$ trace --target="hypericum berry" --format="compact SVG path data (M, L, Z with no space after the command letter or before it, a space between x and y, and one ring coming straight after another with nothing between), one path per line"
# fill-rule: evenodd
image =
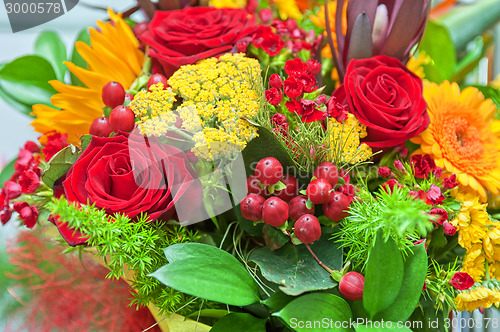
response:
M289 203L289 218L294 221L298 220L302 215L309 214L313 215L315 211L315 209L314 205L310 208L311 209L307 208L307 197L302 195L300 196L294 197Z
M135 97L131 94L127 93L125 95L125 101L132 101L134 98Z
M259 181L255 175L252 175L247 178L246 186L247 184L247 191L249 194L252 193L260 195L264 197L265 197L265 190L259 186Z
M102 117L96 118L92 123L89 130L89 133L94 136L103 137L109 137L109 136L113 131L109 123L108 117L102 116Z
M120 105L114 108L111 112L109 118L109 123L111 127L115 132L119 130L130 132L132 131L135 125L135 115L129 106Z
M243 218L253 221L260 221L262 218L263 209L263 205L265 201L265 198L259 195L251 193L244 198L241 202L240 206L240 210Z
M323 204L328 202L332 196L331 189L332 191L332 187L329 181L323 178L319 178L311 181L306 190L308 198L315 204Z
M154 85L158 83L162 83L164 85L164 89L166 89L169 85L168 86L168 81L166 77L160 74L153 74L149 79L147 83L147 89L150 90L150 86Z
M327 203L323 205L323 211L325 216L335 222L338 222L344 218L348 215L349 208L351 200L348 196L341 192L335 191L331 199Z
M444 222L443 225L443 230L444 234L448 236L454 236L457 230L452 224L448 222Z
M264 202L262 210L262 218L263 222L272 226L278 227L285 223L288 219L289 213L289 208L287 203L281 199L277 197L271 197Z
M358 301L363 299L363 292L365 279L364 276L357 272L351 271L344 275L341 279L339 283L339 290L343 296L350 300L354 301Z
M102 89L102 99L105 105L111 108L114 108L119 105L122 105L125 99L125 91L123 87L120 83L115 81L111 81L104 85Z
M287 202L288 202L293 198L297 196L298 192L298 181L294 176L287 174L282 177L281 181L286 187L285 189L277 191L275 191L274 195L282 199Z
M313 176L319 179L326 179L330 183L333 188L337 185L339 176L337 168L333 163L329 162L322 162L315 170Z
M258 163L255 170L255 174L256 178L260 181L263 186L269 186L277 183L282 178L283 174L283 168L280 162L276 158L272 157L266 157L268 158L261 159Z
M308 214L304 214L296 221L294 225L295 235L299 241L307 244L312 243L316 241L320 238L321 234L321 228L320 224L318 220L314 215Z

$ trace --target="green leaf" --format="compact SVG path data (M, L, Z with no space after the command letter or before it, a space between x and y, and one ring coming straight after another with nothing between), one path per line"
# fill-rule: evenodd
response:
M49 163L48 169L43 173L42 180L48 187L52 188L55 181L68 172L68 171L78 158L80 155L75 146L69 145L63 149L53 156Z
M89 134L88 134L81 136L81 147L82 153L88 147L91 141L93 136Z
M274 227L271 226L267 224L266 223L263 227L263 236L267 247L272 251L276 250L280 248L288 242L289 242L290 238L291 237L287 236L282 232Z
M387 308L394 302L402 285L404 269L403 261L401 253L393 239L390 236L386 243L383 237L383 232L380 230L377 234L375 245L370 252L366 267L365 280L363 295L363 305L372 318L378 313Z
M500 89L497 89L490 86L485 86L475 85L474 87L481 91L485 97L491 99L495 104L498 109L500 109Z
M232 313L225 316L216 323L210 330L212 332L246 332L250 331L255 332L266 332L266 320L264 319L257 318L247 313Z
M0 187L2 187L5 181L9 180L14 173L15 172L14 167L14 165L17 160L17 158L15 158L6 165L3 168L0 172Z
M408 328L404 327L396 327L398 323L394 322L384 322L384 326L379 328L373 327L368 327L364 325L358 325L355 329L356 332L382 332L389 331L412 332L412 330ZM391 327L387 327L387 324L391 324Z
M272 282L282 285L280 288L286 294L295 296L303 293L309 291L329 289L334 287L338 284L331 278L329 273L321 267L304 245L296 245L289 243L277 250L273 251L266 247L257 249L250 254L249 260L254 262L260 267L263 277ZM332 269L340 269L342 265L343 252L337 243L328 240L329 234L323 234L321 238L309 246L312 250L325 265Z
M416 308L422 293L422 289L424 284L427 271L427 265L428 261L424 242L415 246L413 250L413 253L407 256L404 262L404 274L401 288L394 302L386 309L375 316L375 320L379 320L382 319L390 321L406 321L411 315Z
M29 55L18 58L11 62L3 66L0 70L0 86L3 92L20 103L29 105L40 104L50 105L50 97L56 92L48 82L57 78L53 69L49 62L43 58L38 56Z
M278 291L275 293L270 297L264 301L261 302L273 311L278 311L280 310L289 303L296 298L292 296L290 296L280 291Z
M215 318L219 319L229 314L229 312L225 309L204 309L199 311L195 311L187 317L196 319L198 317L208 317Z
M150 275L154 277L167 286L184 293L209 300L237 306L245 306L259 301L259 289L255 281L248 272L236 258L223 250L208 245L193 243L187 243L170 246L165 249L165 255L170 263L162 267Z
M480 61L484 56L485 53L492 41L492 38L485 38L482 36L477 36L473 41L470 48L464 56L460 60L457 64L453 75L450 79L450 81L458 82L462 82L469 73L476 69Z
M86 69L88 68L88 64L86 62L81 56L76 49L74 46L71 57L71 62L77 66ZM89 45L90 45L90 37L88 28L83 28L79 33L76 38L75 43L76 45L76 42L81 41ZM80 86L84 86L84 84L72 73L70 73L71 81L72 85Z
M454 74L456 63L456 56L454 46L448 31L447 28L440 24L432 21L429 21L422 40L419 49L423 51L432 59L431 63L423 66L425 73L427 79L434 82L439 83L450 78Z
M248 175L254 174L254 169L251 167L255 167L257 162L266 157L274 157L279 160L285 170L289 167L294 167L294 162L273 133L263 127L258 127L258 137L249 142L246 147L242 152L243 157L247 174Z
M352 316L350 308L346 301L336 295L324 293L313 293L302 296L291 302L280 311L272 315L280 317L291 329L298 332L305 331L351 331L348 324L343 328L341 323L348 323ZM321 322L321 324L314 324L314 322ZM334 324L338 321L340 324Z
M8 104L18 111L26 115L30 116L32 109L31 105L26 104L14 98L4 91L1 86L1 81L0 83L0 98L2 99Z
M63 62L67 60L67 56L66 49L65 45L57 33L52 31L43 31L38 37L35 42L35 46L34 48L35 54L40 56L44 58L49 61L53 68L56 74L57 79L61 81L65 81L64 80L65 73L67 69L65 64Z

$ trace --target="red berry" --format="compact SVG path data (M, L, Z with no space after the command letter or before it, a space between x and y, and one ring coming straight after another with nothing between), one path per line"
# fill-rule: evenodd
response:
M281 226L283 224L288 220L289 212L288 213L289 208L287 203L281 199L277 197L271 197L265 201L262 210L262 218L263 222L272 226L277 227Z
M139 22L135 24L133 28L133 31L136 37L137 38L141 37L147 30L148 32L148 22Z
M132 131L135 125L135 116L132 110L127 106L121 105L114 108L111 112L109 118L109 123L112 129L116 132L119 130L130 132Z
M358 301L363 299L363 291L365 279L364 276L357 272L351 271L344 275L341 279L339 285L339 290L343 296L350 300L354 301Z
M295 232L295 236L302 242L307 244L312 243L319 239L321 235L321 228L320 224L318 220L314 215L308 214L304 214L295 222L294 226Z
M167 78L164 76L160 74L153 74L149 79L147 83L147 87L149 91L150 89L150 87L158 83L163 83L165 89L169 86L168 83Z
M350 197L339 191L335 191L331 199L327 203L323 205L323 211L325 216L335 222L338 222L344 218L348 215L349 208L351 201Z
M249 194L252 193L260 195L264 197L267 195L265 195L265 191L264 189L260 187L259 182L255 175L253 175L247 178L247 180L246 185L247 183L247 191Z
M337 168L333 163L329 162L322 162L315 170L313 176L319 179L326 179L330 183L332 187L336 186L338 182L338 177L339 177Z
M290 219L294 221L299 219L302 215L307 214L314 214L315 210L315 208L313 204L311 209L308 209L306 205L308 200L306 196L297 196L292 199L289 203L289 215Z
M103 116L102 117L96 118L92 123L89 130L89 133L94 136L103 137L109 137L109 136L113 131L109 123L109 121L107 117Z
M240 206L240 210L243 218L253 221L259 221L262 219L263 209L263 205L266 199L259 195L251 193L244 198L241 202Z
M114 108L119 105L122 105L125 99L125 91L122 85L115 81L111 81L104 85L102 89L102 99L105 105L111 108Z
M261 184L265 186L269 186L279 182L283 175L283 168L280 162L276 158L272 157L266 157L268 158L261 159L258 163L255 170L255 174L257 178L261 183Z
M311 181L306 190L308 198L315 204L320 204L327 203L330 199L332 195L331 191L332 187L328 180L322 178Z
M134 98L135 97L131 94L127 93L125 95L125 101L132 101Z
M288 202L293 198L297 196L298 192L298 182L296 178L294 176L286 174L282 177L281 181L286 187L285 189L277 191L275 191L274 195L282 199L287 202Z

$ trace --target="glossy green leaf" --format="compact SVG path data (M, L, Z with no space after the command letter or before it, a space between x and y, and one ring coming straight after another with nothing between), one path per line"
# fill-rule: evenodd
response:
M232 313L227 315L222 318L212 327L211 332L246 332L250 331L255 332L266 332L266 320L255 317L250 314L246 313Z
M278 291L275 293L270 297L264 301L262 301L263 304L267 306L270 310L274 311L278 311L280 310L289 303L296 298L292 296L290 296L280 291Z
M17 159L18 158L15 158L6 165L0 170L0 187L3 187L4 182L10 179L12 175L13 175L15 171L14 169L14 165Z
M82 68L86 69L88 68L88 64L86 62L81 56L76 49L76 47L74 47L71 56L71 62L76 65ZM83 28L79 33L76 38L75 43L76 45L76 42L81 41L89 45L90 45L90 37L88 28ZM71 81L72 85L80 86L84 86L84 84L72 73L70 73Z
M276 228L266 224L263 227L263 237L267 247L271 250L273 251L280 248L288 242L290 241L290 237L285 235L281 231Z
M235 257L223 250L208 245L193 243L186 243L171 246L165 249L165 254L170 263L153 272L150 276L154 277L167 286L184 293L209 300L237 306L245 306L259 301L259 288L255 281L249 273Z
M56 79L55 73L49 62L43 58L38 56L29 55L18 58L9 63L4 65L0 70L0 87L3 92L22 104L32 105L40 103L50 105L50 97L56 92L47 81Z
M68 172L68 171L78 158L80 154L74 146L71 145L66 147L53 156L49 163L48 169L43 173L42 178L43 182L49 187L52 188L55 181Z
M490 86L483 86L475 85L474 87L481 91L485 97L490 99L494 102L498 109L500 109L500 89L497 89Z
M215 318L219 319L229 314L229 312L225 309L204 309L202 310L197 310L188 316L187 315L188 318L197 319L197 317L206 317Z
M352 331L349 327L349 321L352 317L350 308L346 301L340 297L332 294L322 293L313 293L301 296L288 304L280 311L273 315L281 318L292 330L297 332L306 331L310 332L319 331ZM320 324L313 323L318 321Z
M462 82L468 74L472 72L478 65L481 60L484 56L486 51L491 44L493 38L485 38L482 36L477 36L471 43L470 48L464 56L460 60L456 65L455 72L449 81Z
M450 78L454 74L456 63L456 56L455 49L447 28L440 24L432 21L429 21L419 48L419 50L423 51L432 59L431 63L423 66L425 73L427 79L434 82L439 83Z
M410 253L406 258L404 262L404 274L401 288L394 302L386 309L375 316L375 320L402 321L406 321L411 315L416 308L422 293L422 289L424 284L427 271L427 265L428 261L424 242L413 247L413 253Z
M0 98L16 110L26 115L30 116L32 111L32 109L31 105L26 104L14 98L4 91L3 90L1 86L1 81L0 83Z
M250 254L249 259L257 264L260 268L263 277L272 282L281 285L280 288L286 294L295 296L303 293L309 291L329 289L334 287L338 284L331 278L329 273L321 267L304 245L296 245L288 243L281 248L273 251L266 247L260 248L254 251ZM343 258L343 253L341 248L333 240L328 240L330 234L323 234L321 239L310 245L312 250L325 265L334 270L342 268Z
M365 273L365 281L363 295L363 304L372 319L378 313L387 308L395 301L402 285L404 268L402 255L394 240L390 236L386 243L382 231L378 231L375 246L371 249L367 263Z
M43 31L38 37L35 42L35 46L34 48L35 54L40 56L44 58L49 61L53 68L56 74L57 79L64 82L64 77L67 69L65 64L63 62L67 60L67 56L66 49L65 45L57 33L52 31Z
M408 332L412 332L412 330L408 328L404 327L397 327L397 323L396 322L392 322L388 321L390 322L384 322L384 326L382 327L377 327L362 325L358 325L355 329L356 332L383 332L387 331Z

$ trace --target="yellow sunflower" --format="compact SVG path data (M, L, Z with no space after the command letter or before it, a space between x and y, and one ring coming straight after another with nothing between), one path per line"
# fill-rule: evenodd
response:
M459 293L455 299L455 303L458 311L463 311L465 310L471 312L477 309L482 308L486 309L492 306L493 304L498 308L500 301L500 292L496 289L491 289L486 287L482 285L478 285L478 287L473 287L468 290Z
M428 111L431 121L429 127L418 136L412 139L412 142L422 145L414 154L429 154L438 166L449 172L455 173L459 182L467 189L478 193L482 202L487 200L487 189L494 195L499 194L500 184L500 140L496 133L496 129L499 125L499 121L494 119L496 108L492 101L484 98L481 92L475 88L469 87L460 92L459 85L445 81L440 86L434 83L427 85L424 89L424 97L428 104Z
M64 62L70 71L81 80L85 87L74 86L55 80L49 82L59 93L50 98L54 108L39 104L33 106L33 113L36 118L31 124L37 132L44 134L50 131L55 130L63 134L68 134L68 142L79 144L79 137L88 133L92 121L103 114L103 109L104 104L101 98L101 91L103 86L110 81L116 81L122 84L127 90L141 72L144 59L144 55L139 49L139 44L128 24L122 19L120 15L108 10L109 16L112 22L105 23L100 21L96 22L100 31L90 28L90 46L82 42L77 42L75 46L78 52L88 64L88 69L81 68L70 62Z

